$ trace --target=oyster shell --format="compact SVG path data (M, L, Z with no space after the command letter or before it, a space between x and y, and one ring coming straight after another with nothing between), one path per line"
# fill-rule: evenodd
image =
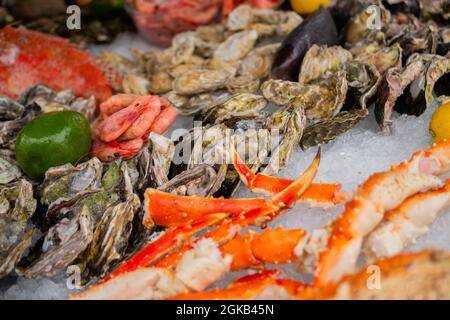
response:
M236 61L245 57L253 48L258 38L257 32L253 30L249 31L242 31L232 35L228 38L222 43L218 46L214 53L214 58L216 59L228 61Z
M299 84L306 84L313 80L320 78L326 77L328 73L332 73L343 68L341 67L353 58L352 54L347 50L339 46L330 47L314 45L307 51L303 60L299 77Z
M170 91L164 95L168 100L168 101L176 107L180 112L180 114L185 115L186 115L184 112L184 107L188 104L189 100L189 97L175 93L174 91Z
M21 171L17 166L14 161L10 158L0 154L0 185L2 184L6 184L12 182L16 180L22 176L22 172Z
M22 179L14 183L0 187L0 278L9 274L17 264L25 251L31 245L31 237L33 233L33 229L29 225L29 221L33 215L36 209L37 202L33 197L32 185L27 181Z
M278 43L257 48L251 51L241 62L238 70L238 74L242 76L247 76L252 78L259 79L268 78L276 50L279 48L280 44Z
M441 56L424 54L425 55L415 54L409 58L406 66L403 70L399 68L393 68L389 69L382 81L378 95L375 110L376 119L385 134L389 134L390 117L393 110L412 115L419 115L423 113L427 107L431 105L433 101L433 88L439 79L449 72L450 64L450 59Z
M140 201L136 194L130 194L125 201L109 208L105 212L95 229L92 241L85 254L86 258L82 260L87 268L84 272L84 277L104 277L110 269L113 263L122 258L128 245L128 240L131 234L133 217L140 207Z
M230 75L230 77L234 77L236 75L237 71L237 62L235 61L227 61L216 59L211 59L206 63L205 67L208 69L213 70L220 70L227 71Z
M173 80L169 73L163 70L161 70L152 74L148 87L148 89L150 93L159 94L164 94L172 90L173 85Z
M363 42L382 41L384 40L384 35L383 30L387 24L391 21L391 13L381 4L379 5L372 5L366 8L355 16L351 18L350 22L347 25L345 35L346 46L349 47L357 43Z
M0 97L0 121L11 120L21 118L25 111L25 107L21 104L7 97L1 96Z
M180 195L206 197L214 196L213 195L220 187L225 178L227 167L225 164L219 166L217 173L213 166L205 164L200 164L179 174L166 183L159 187L160 190Z
M173 84L173 89L175 93L187 95L196 94L216 90L225 86L226 83L229 79L231 77L229 72L224 70L218 70L199 69L188 71L184 74L176 78Z
M56 212L62 207L72 204L80 197L85 194L90 192L101 191L102 164L97 158L93 158L88 161L81 164L75 167L70 164L51 168L47 170L44 180L40 188L41 200L42 203L49 206L47 216L50 220Z
M149 140L151 144L151 163L150 176L154 185L156 186L160 186L168 182L168 176L171 163L174 155L175 149L174 142L170 139L152 132L149 137Z
M357 61L352 61L346 64L345 69L347 73L348 91L345 103L343 109L350 110L359 105L360 108L364 109L368 108L373 98L376 94L382 80L381 76L375 67L375 66L361 63Z
M339 136L352 128L360 121L366 117L369 113L368 109L353 109L355 110L341 112L331 119L321 121L308 127L304 130L300 145L303 150L306 150L311 147L328 143L334 140Z
M249 93L241 93L232 96L224 102L209 109L203 115L203 121L206 123L216 123L214 124L222 123L229 120L236 119L245 119L258 117L263 109L266 107L267 103L266 99L262 96Z
M66 216L58 223L49 229L44 239L41 250L42 254L25 269L20 271L20 275L28 278L43 277L50 277L54 276L63 270L73 262L87 247L92 240L93 234L93 224L89 210L85 205L82 208Z
M289 119L287 120L282 139L278 145L272 152L267 166L264 168L263 173L269 175L274 175L278 173L280 169L288 163L303 134L303 132L306 122L306 118L301 98L294 98L289 104L288 108L290 109Z
M377 69L380 74L384 75L389 68L402 66L402 49L399 44L395 44L389 47L380 47L373 43L369 45L361 47L355 47L349 50L354 54L356 60L363 63L370 64L374 65Z
M348 85L346 75L346 71L342 70L327 78L313 82L307 85L301 86L301 91L298 97L301 98L304 105L306 117L310 120L320 120L332 118L342 109L347 95Z
M239 76L232 79L227 83L226 88L231 94L242 93L249 93L256 92L259 88L260 84L260 80L247 76Z
M214 106L222 103L231 97L230 93L222 91L214 91L212 92L204 93L193 96L189 99L187 104L180 109L180 113L184 115L192 115L197 113L200 111L205 110Z
M282 80L276 80L272 79L266 81L262 84L260 88L265 99L272 103L279 105L285 105L295 97L299 96L302 91L302 86L298 82L294 82Z
M253 21L253 10L251 6L247 5L240 5L229 14L226 24L226 28L231 31L238 31L247 29Z

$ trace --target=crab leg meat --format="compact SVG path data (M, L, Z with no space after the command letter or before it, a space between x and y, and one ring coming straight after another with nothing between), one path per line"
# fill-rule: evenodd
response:
M315 285L319 286L334 283L346 274L352 273L361 249L363 239L373 231L383 219L385 212L395 209L407 198L423 190L442 187L442 181L434 175L439 175L450 169L450 144L446 141L432 147L428 150L416 153L411 160L397 166L393 166L390 171L374 174L358 188L352 200L348 202L343 213L335 222L330 233L326 250L320 253L319 261L316 268Z
M446 181L445 186L439 189L417 194L408 198L397 208L386 213L383 221L368 237L365 241L365 249L366 255L372 258L379 258L398 254L407 246L415 243L416 239L427 232L429 225L435 220L438 213L443 209L450 205L450 179Z
M231 147L231 152L233 156L233 162L235 170L237 171L242 181L252 192L271 196L280 192L290 185L293 181L289 179L280 178L259 173L255 174L240 158L233 145ZM328 208L344 202L347 196L346 193L340 192L341 186L340 184L312 184L303 195L301 200L313 207Z

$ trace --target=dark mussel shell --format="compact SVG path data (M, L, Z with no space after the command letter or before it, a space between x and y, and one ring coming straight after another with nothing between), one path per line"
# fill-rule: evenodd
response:
M307 18L286 37L276 54L272 65L271 78L284 80L297 81L301 64L306 53L314 44L331 46L339 44L338 32L334 21L328 9L322 7L318 11Z

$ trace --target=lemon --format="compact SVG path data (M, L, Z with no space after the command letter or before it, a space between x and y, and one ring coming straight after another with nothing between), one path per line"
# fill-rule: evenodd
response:
M326 6L330 5L329 4L329 0L290 0L292 8L298 13L301 14L308 14L312 13L318 9L321 5Z
M450 139L450 101L440 106L434 113L432 117L430 122L429 131L432 137L435 142L439 142L445 139Z

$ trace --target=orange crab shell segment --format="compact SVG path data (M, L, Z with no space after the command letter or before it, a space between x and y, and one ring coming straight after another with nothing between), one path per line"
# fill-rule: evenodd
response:
M246 299L250 299L254 298L266 288L276 283L277 279L276 278L280 276L280 272L277 270L266 270L256 274L243 277L232 283L225 290L216 289L209 291L194 293L181 294L173 298L175 300L213 300Z
M247 231L244 236L238 234L230 241L224 244L220 249L223 255L229 255L233 257L232 262L230 267L230 271L235 271L242 270L248 268L254 268L261 267L262 263L254 256L252 246L254 240L258 233L251 231Z
M218 213L205 216L199 219L180 227L175 227L166 231L161 237L150 243L121 265L107 277L102 281L105 282L112 278L124 273L148 266L155 262L169 252L177 249L188 241L196 233L225 219L229 214Z
M207 198L187 196L180 196L149 188L145 192L144 209L145 207L144 225L148 225L154 223L161 226L171 227L186 224L189 220L196 219L208 214L221 212L235 215L265 206L265 200L261 198L231 199L215 198Z
M16 29L8 26L0 30L0 95L5 95L14 99L24 90L37 83L43 83L57 91L69 89L77 96L89 97L94 96L100 103L111 96L112 92L101 70L97 66L94 58L86 52L78 49L64 39L25 29Z
M286 230L279 226L277 229L273 229L269 228L255 238L252 243L252 251L255 257L260 261L267 263L279 264L290 263L295 260L295 248L300 241L306 236L306 231L299 229Z

